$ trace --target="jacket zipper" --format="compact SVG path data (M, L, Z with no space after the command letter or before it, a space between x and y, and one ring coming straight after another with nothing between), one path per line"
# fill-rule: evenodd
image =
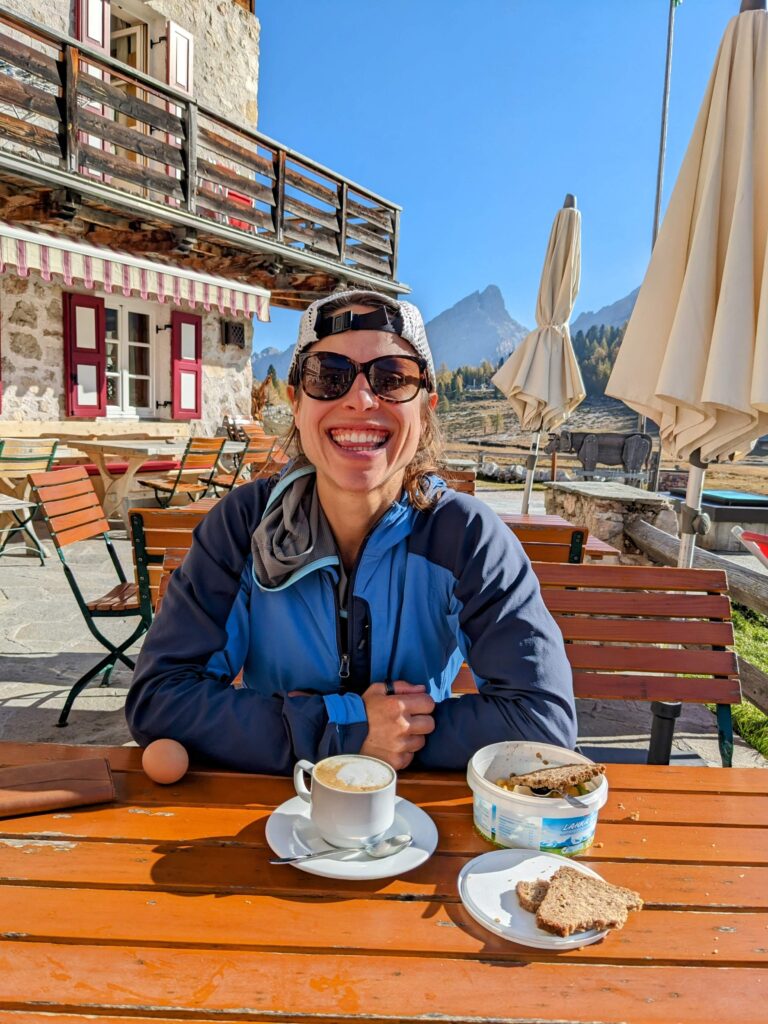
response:
M347 621L346 644L342 642L340 609L338 595L338 588L334 588L337 620L337 640L340 656L339 673L339 679L346 680L350 678L350 658L348 652L351 646L352 630L352 617L351 610L353 606L354 583L357 571L366 546L375 526L365 536L354 564L349 579L347 589Z

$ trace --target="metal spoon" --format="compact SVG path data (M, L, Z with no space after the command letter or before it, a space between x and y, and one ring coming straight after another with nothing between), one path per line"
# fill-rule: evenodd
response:
M555 793L571 805L583 809L590 810L590 806L582 800L569 794L562 790L552 787L539 787L537 788L532 788L532 792L536 795L545 796L550 792Z
M295 856L278 858L270 860L269 864L291 864L331 856L338 853L361 852L374 859L379 859L394 855L413 844L413 837L408 834L401 834L391 837L382 839L356 847L341 848L333 847L326 850Z

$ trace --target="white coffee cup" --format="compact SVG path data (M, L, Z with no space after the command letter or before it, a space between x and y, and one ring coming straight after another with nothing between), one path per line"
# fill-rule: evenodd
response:
M330 757L315 764L305 760L298 761L294 769L294 783L297 794L310 805L310 818L324 839L331 845L342 847L360 845L373 840L388 830L394 823L396 774L390 765L378 759L356 754L343 754ZM304 778L305 773L311 776L311 788L307 787Z

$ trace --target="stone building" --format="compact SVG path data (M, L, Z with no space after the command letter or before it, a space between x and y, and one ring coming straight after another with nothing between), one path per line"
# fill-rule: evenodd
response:
M149 433L213 433L225 414L249 416L251 399L250 356L254 323L268 319L269 304L301 309L321 294L355 284L398 293L396 266L399 207L257 132L257 99L260 35L254 0L45 0L0 0L0 436L145 431Z

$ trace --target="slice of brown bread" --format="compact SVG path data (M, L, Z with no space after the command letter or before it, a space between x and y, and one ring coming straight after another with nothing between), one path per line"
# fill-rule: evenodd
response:
M634 891L616 886L569 867L563 867L558 869L552 877L546 893L536 913L537 924L542 929L564 937L580 931L595 929L621 928L626 921L629 910L640 910L643 905L642 898Z
M511 775L508 781L510 785L523 785L533 788L561 789L567 786L586 782L601 775L605 774L605 765L596 763L584 764L579 763L545 768L519 775Z
M545 879L538 879L530 881L517 881L516 890L519 902L522 908L534 914L544 898L549 887L549 882Z

